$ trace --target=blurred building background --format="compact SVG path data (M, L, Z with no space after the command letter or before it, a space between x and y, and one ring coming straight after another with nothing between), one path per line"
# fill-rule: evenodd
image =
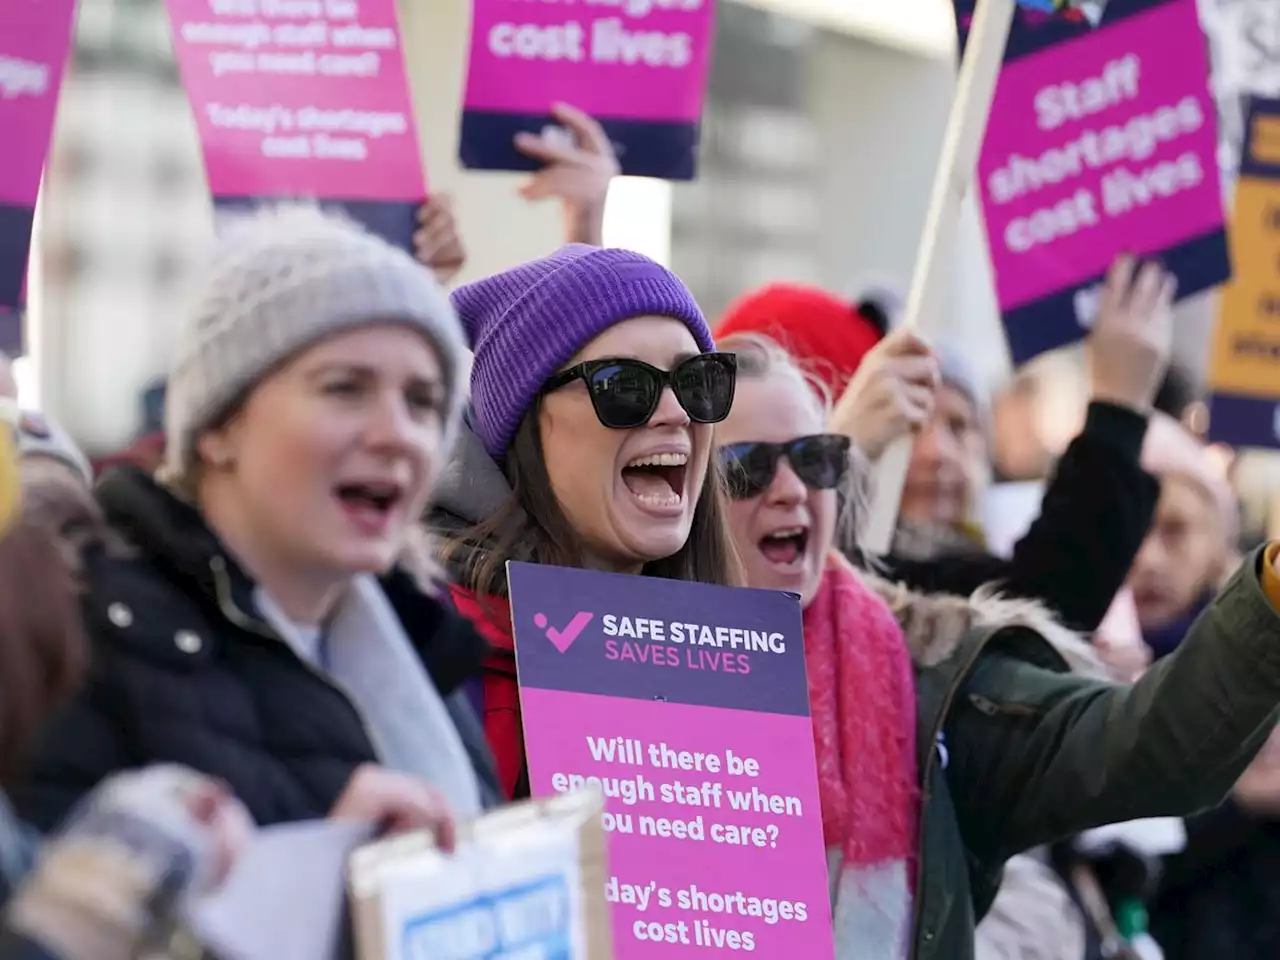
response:
M688 281L711 316L746 288L775 279L805 280L850 292L865 279L908 284L954 84L953 24L948 0L721 0L700 178L692 184L621 181L611 193L608 242L642 250L668 263ZM186 272L212 227L193 121L176 75L162 0L81 0L72 68L64 85L39 216L23 389L55 415L92 451L115 447L131 439L143 420L142 393L164 370ZM415 104L430 184L453 194L471 257L464 280L546 252L559 242L560 224L554 208L527 205L516 196L517 175L462 172L454 159L469 17L468 0L399 0ZM1007 373L979 216L967 209L955 269L952 324L994 381ZM1214 42L1222 50L1250 31L1280 15L1277 0L1203 0L1209 16L1230 7ZM1198 369L1211 313L1210 298L1200 298L1180 309L1181 351ZM1233 74L1224 103L1249 85ZM1274 50L1251 75L1280 62Z

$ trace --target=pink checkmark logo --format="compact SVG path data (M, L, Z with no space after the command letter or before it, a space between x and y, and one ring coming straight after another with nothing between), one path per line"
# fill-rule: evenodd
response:
M561 654L565 653L581 634L594 616L592 612L579 611L564 629L559 629L549 626L547 617L540 613L535 615L534 622L540 629L544 630L548 639Z

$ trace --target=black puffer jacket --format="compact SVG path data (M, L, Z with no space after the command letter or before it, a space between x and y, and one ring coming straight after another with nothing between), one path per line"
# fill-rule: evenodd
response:
M13 802L23 819L46 831L62 821L76 802L112 771L160 762L179 763L227 781L260 825L326 816L357 766L378 761L362 718L345 695L296 656L255 613L250 579L240 571L196 512L135 468L120 468L100 482L97 495L110 524L136 549L135 557L97 551L86 557L86 623L94 649L86 688L50 726L22 788L14 793ZM396 572L382 581L385 591L456 723L477 772L485 805L498 801L498 791L483 733L467 699L463 684L478 673L487 646L466 622L422 592L408 575Z

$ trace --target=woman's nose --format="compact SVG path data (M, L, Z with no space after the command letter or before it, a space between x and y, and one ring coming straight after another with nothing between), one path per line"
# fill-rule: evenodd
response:
M808 488L795 472L786 458L782 458L779 462L773 480L768 488L767 497L769 502L778 505L793 505L804 501L808 494Z
M401 449L413 445L417 434L416 425L403 399L397 397L383 400L373 406L365 426L365 438L371 445L395 447Z
M1157 572L1161 570L1164 551L1159 534L1155 531L1149 531L1135 556L1131 569L1131 575L1135 573Z
M684 426L690 424L690 418L676 397L673 389L667 385L660 396L659 402L650 421L651 425L666 426Z

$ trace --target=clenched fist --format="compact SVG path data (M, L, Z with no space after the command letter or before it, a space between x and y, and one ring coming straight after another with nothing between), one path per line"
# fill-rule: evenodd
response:
M868 352L834 408L831 419L831 430L848 435L872 461L876 460L892 441L910 432L926 422L932 413L936 389L940 381L939 365L927 344L909 330L901 329L891 333Z

